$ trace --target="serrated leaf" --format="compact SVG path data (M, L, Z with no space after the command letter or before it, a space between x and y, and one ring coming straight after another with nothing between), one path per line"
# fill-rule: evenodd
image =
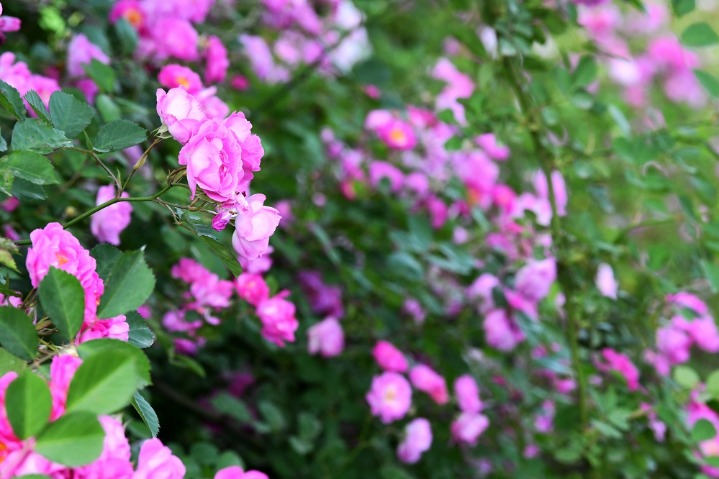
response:
M104 350L83 359L83 362L77 370L69 386L67 400L67 411L84 411L96 414L111 414L128 405L137 389L140 382L137 372L136 358L126 350Z
M99 457L102 451L105 433L96 416L89 412L74 412L65 414L50 424L38 435L34 450L51 461L71 467L77 467L91 463Z
M59 182L52 164L46 157L33 151L14 151L3 158L0 164L3 168L7 168L16 176L36 185L58 184Z
M139 392L136 392L131 403L149 429L153 438L156 437L159 432L160 426L158 418L153 408Z
M54 126L59 130L63 131L68 138L73 138L83 131L91 122L95 112L85 103L82 102L71 95L61 91L57 91L52 94L49 102L50 112L50 118Z
M85 290L76 277L64 271L51 267L47 274L40 283L38 292L42 306L60 333L68 340L74 339L83 323L85 303Z
M27 365L25 361L12 354L5 349L0 347L0 377L8 372L13 371L20 373L26 369Z
M122 255L122 251L111 245L107 244L99 244L90 250L90 255L95 258L97 266L96 270L101 279L105 282L107 282L110 273L115 263Z
M68 147L72 146L72 142L66 138L63 132L56 129L37 118L22 120L16 124L13 130L11 142L11 147L13 151L28 150L43 154L47 154L59 148Z
M112 351L120 351L127 354L133 358L136 367L135 370L138 381L138 388L142 388L152 383L150 373L151 366L148 358L141 350L127 342L119 340L107 338L102 338L84 342L77 346L78 354L83 359L89 358L103 352Z
M147 133L145 129L132 122L125 120L116 120L101 126L94 141L94 150L100 152L108 152L122 150L146 141L147 137Z
M37 375L28 370L11 382L7 389L5 395L5 406L10 424L16 437L23 440L35 435L42 429L49 420L52 407L52 397L47 383Z
M38 116L39 118L48 123L50 123L49 119L47 115L48 113L44 103L41 98L36 91L32 90L25 94L25 99Z
M155 276L145 262L143 251L129 251L123 253L121 257L117 259L109 273L105 288L98 311L98 318L110 318L129 311L134 311L143 304L153 291L155 284Z
M129 326L129 330L128 335L129 335L128 342L138 348L143 349L152 346L155 340L155 336L145 320L136 312L132 311L126 314L126 319Z
M22 120L27 116L25 107L19 92L13 87L0 79L0 107L1 107L17 119Z
M719 42L719 37L712 27L708 23L702 22L698 22L687 27L681 35L681 42L685 45L691 47L704 47L713 45Z
M24 311L8 306L2 306L0 309L0 344L8 351L18 357L26 360L30 360L34 358L36 354L38 345L38 340L37 333L30 318L26 315Z

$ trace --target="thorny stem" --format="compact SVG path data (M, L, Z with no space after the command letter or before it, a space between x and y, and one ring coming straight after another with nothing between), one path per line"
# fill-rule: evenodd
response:
M567 238L562 229L561 219L558 213L556 194L551 176L552 171L558 169L553 154L542 142L539 129L542 123L540 118L532 107L530 97L525 92L510 60L505 58L503 62L513 89L523 112L530 117L529 131L534 149L539 158L539 162L546 179L548 194L552 212L551 225L558 280L566 299L565 310L567 325L567 338L570 349L572 366L577 380L577 397L581 431L584 432L588 426L588 401L586 377L582 368L579 346L580 314L575 307L573 287L569 263L566 259L569 246Z

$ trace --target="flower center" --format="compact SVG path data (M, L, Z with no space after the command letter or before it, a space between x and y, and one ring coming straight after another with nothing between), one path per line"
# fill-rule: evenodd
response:
M396 128L391 130L389 136L392 141L396 143L405 143L406 139L406 137L405 132L400 129Z
M56 259L58 263L59 266L63 266L69 262L69 260L66 256L61 253L56 253Z
M129 23L135 28L139 28L142 22L142 13L137 9L132 8L127 10L123 15L125 19Z
M178 84L186 89L189 89L190 84L189 80L185 77L183 76L179 76L176 80Z

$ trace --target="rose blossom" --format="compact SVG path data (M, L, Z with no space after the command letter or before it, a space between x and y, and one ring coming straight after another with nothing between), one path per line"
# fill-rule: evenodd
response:
M388 424L405 416L411 405L412 390L408 381L400 374L393 372L386 372L373 378L371 389L365 397L370 406L372 414L379 417L384 424Z
M397 451L397 455L400 460L405 463L412 464L418 462L422 454L430 448L433 438L429 421L424 418L417 418L408 424L405 429L405 438L399 445Z
M340 323L335 317L329 317L324 320L310 327L308 331L308 349L310 354L319 354L324 357L332 357L340 355L344 348L344 333Z
M387 371L402 372L406 372L408 368L408 363L403 353L388 341L379 340L373 349L372 353L376 361L381 368Z
M482 414L468 413L463 413L452 423L451 428L453 438L458 442L475 446L480 435L485 431L489 424L488 418Z
M238 466L231 466L222 469L218 471L214 477L214 479L270 479L267 475L261 472L253 470L244 472L242 468Z
M137 469L131 479L155 479L159 478L168 479L180 479L184 478L186 470L184 465L178 457L174 456L169 448L163 445L159 439L155 438L144 441L140 450L137 463Z
M454 384L454 389L459 407L462 412L477 413L481 411L482 407L482 403L479 394L479 389L476 382L472 376L468 375L458 377Z
M428 366L423 364L419 364L410 370L410 378L413 386L419 390L429 394L432 399L438 404L444 404L450 401L445 379Z
M269 298L270 290L264 279L259 274L243 273L235 279L235 287L239 296L253 306L257 306L263 301Z
M183 88L173 88L166 92L159 88L156 93L157 105L157 112L161 119L163 124L166 125L171 135L180 143L187 143L190 139L199 129L201 124L206 118L205 113L198 99L193 96Z
M116 245L120 245L120 233L129 225L131 220L132 206L130 202L118 202L103 209L92 215L90 226L92 234L100 241ZM115 198L115 187L112 185L108 185L99 188L95 204L99 205L111 199ZM128 198L129 196L127 192L123 192L121 198Z
M250 260L255 259L263 255L267 250L269 246L269 237L272 235L279 224L281 218L278 211L274 208L262 205L266 199L265 195L260 194L256 194L247 198L248 208L246 212L240 214L236 220L235 225L235 231L232 238L232 243L235 250L240 256Z
M299 324L295 316L295 305L284 299L290 292L284 291L274 296L259 303L256 312L262 323L262 335L268 340L280 346L284 346L285 341L294 342L295 338L295 332Z

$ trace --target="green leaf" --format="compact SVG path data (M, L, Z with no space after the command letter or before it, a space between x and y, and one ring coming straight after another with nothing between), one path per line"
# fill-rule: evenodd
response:
M130 55L134 53L138 42L138 36L137 32L128 21L121 17L114 25L114 28L120 43L122 52L127 55Z
M71 95L61 91L57 91L52 94L49 102L50 116L53 125L59 130L64 131L67 138L73 138L83 131L91 122L95 112L85 103L82 102Z
M47 154L59 148L68 147L72 146L72 142L65 137L64 133L56 129L37 118L33 118L18 122L13 129L11 145L13 151L28 150L43 154Z
M90 251L91 256L95 258L97 266L96 270L98 274L103 280L106 283L113 266L122 255L121 251L113 246L108 244L99 244Z
M214 409L233 418L243 424L251 423L253 419L251 412L243 401L227 393L221 393L211 399L211 403Z
M719 289L719 266L718 266L706 260L701 262L701 266L704 272L706 278L708 279L712 293L716 293Z
M30 90L25 96L25 100L27 101L38 116L40 118L49 124L50 122L47 115L48 114L47 110L43 101L36 91Z
M145 320L135 311L126 313L126 319L129 326L129 335L128 342L138 348L143 349L152 346L155 340L155 336Z
M96 84L100 90L106 93L110 93L115 90L116 75L113 69L109 66L93 58L89 64L84 64L83 68L88 75Z
M70 384L67 399L67 411L84 411L96 414L108 414L113 413L129 404L140 382L137 372L136 358L127 351L118 349L101 351L83 359L83 362L77 370Z
M44 155L31 151L14 151L2 159L0 166L7 168L16 176L36 185L43 185L59 183L52 164Z
M584 88L593 82L597 78L598 68L595 58L591 56L585 55L580 60L572 75L572 86L575 88Z
M689 13L694 10L695 6L695 0L672 0L671 5L672 3L672 9L675 15L679 17L683 16Z
M13 241L9 239L0 237L0 265L3 265L17 272L17 267L14 259L12 254L18 254L19 250Z
M52 266L39 285L39 295L42 306L59 331L65 338L70 340L74 339L83 323L85 303L85 292L77 277Z
M77 347L78 353L83 360L102 352L111 351L121 351L131 356L135 363L138 382L138 387L144 387L151 384L150 367L150 363L147 357L141 350L129 343L115 339L103 338L84 342Z
M713 45L719 42L719 37L710 25L704 22L698 22L700 23L695 23L686 28L681 35L681 42L685 45L691 47L704 47Z
M6 350L22 359L30 360L34 358L36 354L38 345L38 340L37 333L30 318L22 310L8 306L2 306L0 309L0 343Z
M715 399L719 399L719 370L714 370L708 377L706 381L706 391Z
M3 348L0 348L0 377L8 372L14 371L19 373L23 371L27 368L26 362L14 355L13 355Z
M26 371L7 387L5 398L5 405L9 421L16 436L23 440L35 435L42 429L49 420L52 408L52 397L46 381L30 371Z
M155 284L155 276L145 262L143 252L139 250L124 252L113 265L105 285L105 290L98 311L98 318L110 318L129 311L133 311L143 304L153 291Z
M707 72L702 70L694 70L694 73L700 83L707 91L712 97L719 97L719 80L715 77Z
M691 437L694 442L701 442L716 437L717 433L716 429L713 424L709 421L705 419L699 419L694 425L691 432Z
M91 463L99 457L102 452L105 432L94 413L79 411L65 414L57 420L49 424L38 436L34 450L51 461L71 467L77 467Z
M139 392L135 392L132 401L133 406L149 429L153 438L157 437L160 427L158 418L153 408Z
M691 389L698 383L700 379L697 373L691 368L687 366L678 366L674 369L673 376L674 380L681 386L687 389Z
M116 120L101 126L94 141L94 149L99 152L108 152L122 150L146 141L147 134L145 129L132 122L125 120Z
M286 422L282 410L280 409L270 401L264 400L259 402L258 408L263 418L268 424L272 431L279 431L285 428Z
M13 87L0 79L0 106L6 111L19 120L25 119L27 115L25 107L19 92Z
M19 476L15 479L52 479L51 477L43 474L32 474L28 475Z

